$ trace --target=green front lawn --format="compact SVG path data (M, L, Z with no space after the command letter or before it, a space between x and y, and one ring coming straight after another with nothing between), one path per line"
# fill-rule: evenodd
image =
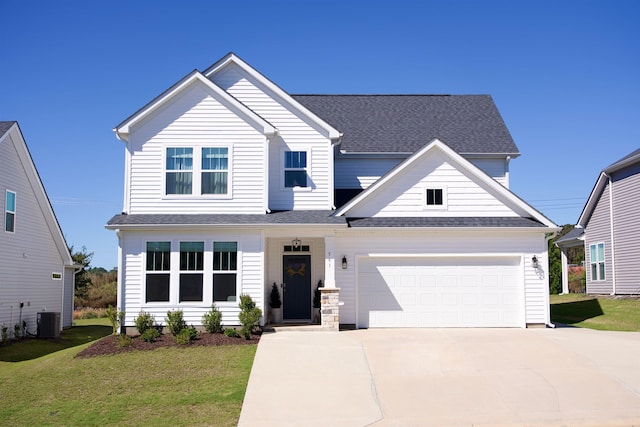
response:
M208 347L163 348L151 351L138 351L116 355L79 359L73 357L89 343L61 350L45 356L20 362L0 362L0 419L5 426L41 425L90 426L118 425L123 426L155 425L162 426L197 426L201 425L232 426L237 425L250 372L257 346L247 345ZM0 355L13 347L12 351L29 342L0 346ZM74 331L75 327L64 332Z
M551 295L550 299L551 305L551 322L566 324L574 326L602 330L625 331L640 331L640 298L627 298L604 296L594 296L582 294L569 294L567 295Z

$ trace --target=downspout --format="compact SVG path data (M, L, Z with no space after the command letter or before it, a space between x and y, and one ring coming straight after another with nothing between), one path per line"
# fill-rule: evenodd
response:
M603 174L608 178L609 190L609 199L610 229L611 251L612 282L612 291L611 295L616 295L617 290L616 287L615 255L614 225L613 193L613 182L611 176L606 173Z

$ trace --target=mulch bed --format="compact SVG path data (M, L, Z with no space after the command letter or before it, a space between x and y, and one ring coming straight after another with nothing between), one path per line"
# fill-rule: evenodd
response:
M76 357L84 358L105 355L119 354L134 351L148 351L164 347L180 347L205 346L244 345L257 344L260 339L260 334L252 334L251 339L229 337L221 333L211 334L212 333L201 332L196 340L192 341L190 344L182 345L177 344L171 334L162 334L155 342L149 343L142 340L139 336L133 337L131 344L124 347L117 347L117 335L111 335L103 338L95 342L85 349L77 354Z

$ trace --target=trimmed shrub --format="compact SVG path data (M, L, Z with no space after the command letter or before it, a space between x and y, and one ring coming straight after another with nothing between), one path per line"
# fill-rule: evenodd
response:
M249 295L243 294L240 297L240 301L239 306L241 310L239 314L239 319L242 326L241 331L242 336L247 340L251 338L251 334L253 330L258 325L263 312L257 307L255 303Z
M211 310L203 315L202 320L203 325L206 331L210 333L217 333L221 331L222 314L214 304L211 305Z
M224 335L235 338L240 338L240 335L235 329L231 328L226 328L224 331Z
M117 309L110 305L105 311L106 316L111 324L113 331L114 335L118 333L118 330L122 324L125 316L125 312L117 310Z
M182 330L186 328L186 323L183 318L183 310L171 310L167 312L167 317L165 318L166 326L173 336L177 336Z
M116 340L116 344L118 348L122 348L127 347L132 344L133 340L131 337L125 334L119 334Z
M152 343L156 341L156 340L160 335L160 333L156 328L152 327L150 328L145 330L141 335L141 339L146 342Z
M183 329L175 336L175 340L177 344L182 345L190 344L189 343L197 338L198 333L194 326L190 326Z
M135 320L135 324L138 331L140 335L144 334L148 329L154 329L155 317L149 313L143 312L145 311L141 311Z
M8 341L8 327L3 323L1 327L1 332L2 342L4 343Z

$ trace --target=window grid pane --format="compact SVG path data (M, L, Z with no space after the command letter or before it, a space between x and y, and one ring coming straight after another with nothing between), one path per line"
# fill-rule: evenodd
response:
M193 166L193 148L182 147L184 148L167 148L166 165L166 170L192 170Z
M180 242L180 271L199 271L203 270L204 242Z
M146 302L169 302L169 294L170 274L146 274Z
M147 263L146 267L147 271L166 271L170 270L170 242L147 242Z
M202 189L201 194L227 194L228 180L228 172L202 172Z
M237 242L214 242L213 263L213 269L217 271L233 271L237 270Z
M202 148L202 170L217 170L228 171L228 148L218 147L212 147L208 148Z
M196 274L180 274L179 302L188 301L203 301L203 273L198 273Z
M307 167L307 161L306 157L307 155L306 151L286 151L285 154L285 168L290 169L302 169Z

